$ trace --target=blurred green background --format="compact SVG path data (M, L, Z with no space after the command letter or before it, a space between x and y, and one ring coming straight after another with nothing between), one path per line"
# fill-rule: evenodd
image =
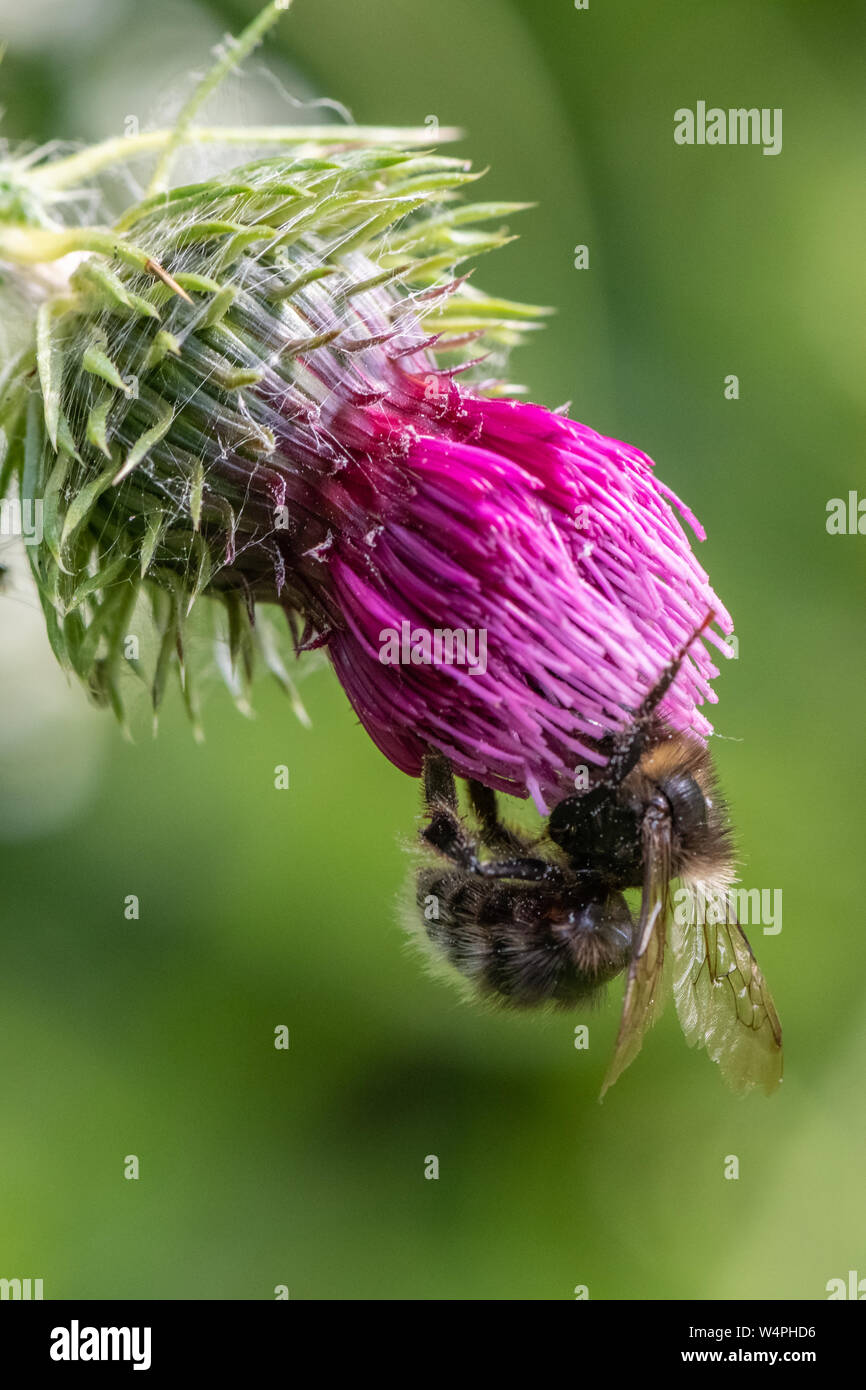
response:
M206 710L207 742L197 747L174 697L157 738L130 745L54 669L33 599L17 589L0 599L0 1036L0 1277L43 1277L46 1297L269 1299L281 1284L297 1299L569 1299L580 1284L595 1298L824 1298L828 1279L866 1270L863 1185L866 949L860 883L863 848L864 537L827 535L826 502L862 484L864 7L851 3L608 0L578 12L570 0L296 0L293 11L211 110L220 119L293 120L286 96L339 98L359 121L422 124L429 115L467 129L461 149L489 170L482 197L536 200L515 243L483 265L483 286L560 310L513 362L534 397L644 448L709 529L700 557L735 617L740 657L720 677L714 749L738 828L744 885L784 890L783 933L751 936L786 1027L786 1082L776 1097L731 1098L709 1060L686 1049L671 1009L602 1107L596 1099L617 1026L620 987L590 1022L590 1050L574 1050L575 1017L508 1017L465 1006L405 949L399 907L418 808L417 788L371 747L328 668L312 669L301 684L314 726L303 730L276 689L261 683L252 721L215 690ZM90 139L166 120L225 29L238 30L254 5L0 0L2 133L9 139ZM676 147L672 113L701 99L710 105L784 108L784 149ZM273 790L273 767L290 766L290 791ZM125 1155L140 1157L140 1180L123 1180ZM125 895L140 896L140 920L124 920ZM575 245L590 246L590 269L573 269ZM290 1027L290 1051L273 1049L276 1025ZM723 398L726 374L739 375L740 400ZM439 1156L440 1180L424 1180L425 1156ZM724 1180L726 1155L739 1156L740 1180Z

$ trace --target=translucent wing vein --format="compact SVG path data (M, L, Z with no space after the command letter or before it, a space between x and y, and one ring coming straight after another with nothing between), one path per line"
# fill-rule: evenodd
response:
M693 890L691 910L684 924L674 918L671 930L671 948L674 961L674 995L681 1026L690 1046L705 1047L712 1060L719 1064L723 1078L732 1089L745 1092L757 1086L770 1094L782 1079L782 1030L769 990L746 937L731 911L729 897L723 897L724 911L719 911L718 895Z

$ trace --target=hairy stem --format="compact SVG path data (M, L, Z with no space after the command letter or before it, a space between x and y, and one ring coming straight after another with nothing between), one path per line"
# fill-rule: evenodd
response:
M242 63L257 46L282 13L288 10L292 0L272 0L235 40L230 38L215 64L193 91L181 110L170 139L162 151L148 189L149 194L159 193L167 188L171 165L178 150L183 144L197 113L230 72Z
M374 145L422 146L459 139L462 132L456 127L418 128L341 125L333 123L326 125L223 127L197 127L186 132L182 144L292 145L315 143L327 146ZM163 129L132 136L113 137L65 158L53 161L33 170L26 180L31 187L47 191L68 188L109 167L144 154L164 150L174 138L175 129Z

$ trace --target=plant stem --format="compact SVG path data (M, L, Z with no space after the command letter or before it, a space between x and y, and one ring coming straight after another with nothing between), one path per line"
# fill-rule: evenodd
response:
M178 150L184 143L196 114L229 73L243 62L261 41L265 34L289 7L293 0L272 0L250 23L237 39L229 38L218 60L193 91L181 110L169 141L162 151L148 189L150 195L164 191L167 187L171 164Z
M328 146L365 145L423 146L459 139L462 133L457 127L442 127L437 129L341 125L334 123L326 125L225 127L197 127L186 132L183 144L292 145L312 143ZM65 158L53 161L31 171L27 178L28 185L40 190L57 190L68 188L109 167L143 154L164 150L174 137L174 129L165 129L128 136L113 137Z

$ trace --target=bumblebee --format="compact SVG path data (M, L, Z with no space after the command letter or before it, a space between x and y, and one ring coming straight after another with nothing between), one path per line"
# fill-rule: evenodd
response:
M602 1095L636 1056L663 1003L667 939L673 961L673 992L682 1029L690 1045L704 1046L734 1090L775 1089L782 1076L782 1028L761 971L737 921L713 921L703 906L724 894L734 878L734 855L727 808L720 794L710 753L702 739L673 730L657 713L658 706L711 615L675 657L623 730L598 742L607 762L587 790L566 796L553 809L542 834L534 838L503 823L494 791L475 781L467 782L471 816L461 815L451 764L439 753L428 753L423 775L426 822L420 836L429 860L418 870L416 895L429 945L484 996L514 1007L574 1006L594 1001L614 977L627 971L621 1023ZM670 916L670 885L677 878L688 892L689 910ZM636 922L624 895L627 889L641 889L641 903Z

